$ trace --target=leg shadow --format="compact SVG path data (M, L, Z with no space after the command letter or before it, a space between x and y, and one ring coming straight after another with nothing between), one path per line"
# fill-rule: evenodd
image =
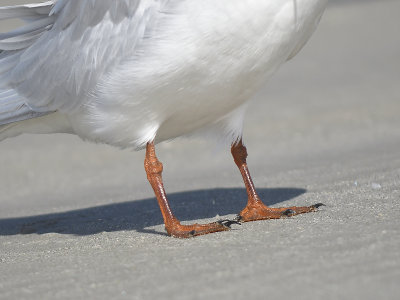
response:
M0 236L37 233L38 234L53 233L77 235L91 235L101 232L124 231L134 230L139 232L158 233L145 228L152 226L162 224L163 220L155 197L121 203L112 204L62 212L34 216L0 219ZM199 190L186 192L172 193L168 197L174 214L182 221L187 221L239 213L245 206L247 199L246 190L241 188L219 188L217 189ZM292 188L272 188L270 189L258 189L259 195L267 205L273 205L296 197L305 193L306 189Z

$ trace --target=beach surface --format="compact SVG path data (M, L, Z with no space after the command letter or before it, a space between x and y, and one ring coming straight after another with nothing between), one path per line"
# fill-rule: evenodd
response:
M315 35L299 55L284 66L251 103L245 123L244 139L249 153L248 164L260 195L267 204L275 207L313 204L321 202L327 205L317 212L285 219L254 222L231 226L233 230L184 240L168 237L165 233L162 217L143 168L144 151L134 152L88 143L69 135L23 135L0 143L0 299L326 299L396 300L400 292L400 41L400 1L396 0L362 1L332 1ZM179 139L157 146L158 156L163 163L165 185L174 213L185 223L202 223L233 217L246 205L246 194L240 175L227 149L220 146L211 139ZM0 5L15 4L24 1L2 1Z

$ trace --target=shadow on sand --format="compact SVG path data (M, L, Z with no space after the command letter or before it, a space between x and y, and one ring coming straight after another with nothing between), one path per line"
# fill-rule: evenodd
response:
M155 198L146 198L148 199L137 200L121 203L117 203L57 213L4 219L0 219L0 235L6 235L29 234L34 233L38 234L53 233L79 235L90 235L103 232L134 230L140 232L160 234L159 232L145 228L164 223ZM222 188L174 193L168 195L170 203L175 215L182 221L187 221L208 218L233 214L237 214L245 205L247 198L245 189L237 188ZM306 189L292 188L272 188L270 189L258 189L259 195L267 205L273 205L296 197L306 192Z

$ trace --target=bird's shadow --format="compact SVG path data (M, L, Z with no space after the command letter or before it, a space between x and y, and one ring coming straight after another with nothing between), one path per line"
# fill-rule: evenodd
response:
M37 233L35 234L55 233L77 235L82 236L95 234L101 232L126 231L132 230L149 233L160 233L148 227L162 224L163 220L155 198L148 198L121 203L117 203L63 212L23 217L0 219L0 236ZM237 214L245 205L247 198L245 189L237 188L219 188L212 189L173 193L168 195L170 203L175 215L182 221L187 221L233 214ZM266 188L258 190L259 195L268 206L291 199L305 193L306 189L294 188Z

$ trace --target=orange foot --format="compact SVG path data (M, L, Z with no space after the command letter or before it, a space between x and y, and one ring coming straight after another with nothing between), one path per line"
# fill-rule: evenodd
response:
M179 238L188 238L200 235L204 235L210 233L229 230L232 224L241 224L237 221L233 220L222 220L207 224L203 224L183 225L178 221L165 227L168 235Z
M296 207L276 208L272 208L267 206L261 202L257 202L256 204L246 206L240 213L236 219L240 222L246 222L259 220L272 219L278 219L284 217L290 217L299 214L317 211L320 206L324 206L324 204L320 203L309 206L303 207Z

